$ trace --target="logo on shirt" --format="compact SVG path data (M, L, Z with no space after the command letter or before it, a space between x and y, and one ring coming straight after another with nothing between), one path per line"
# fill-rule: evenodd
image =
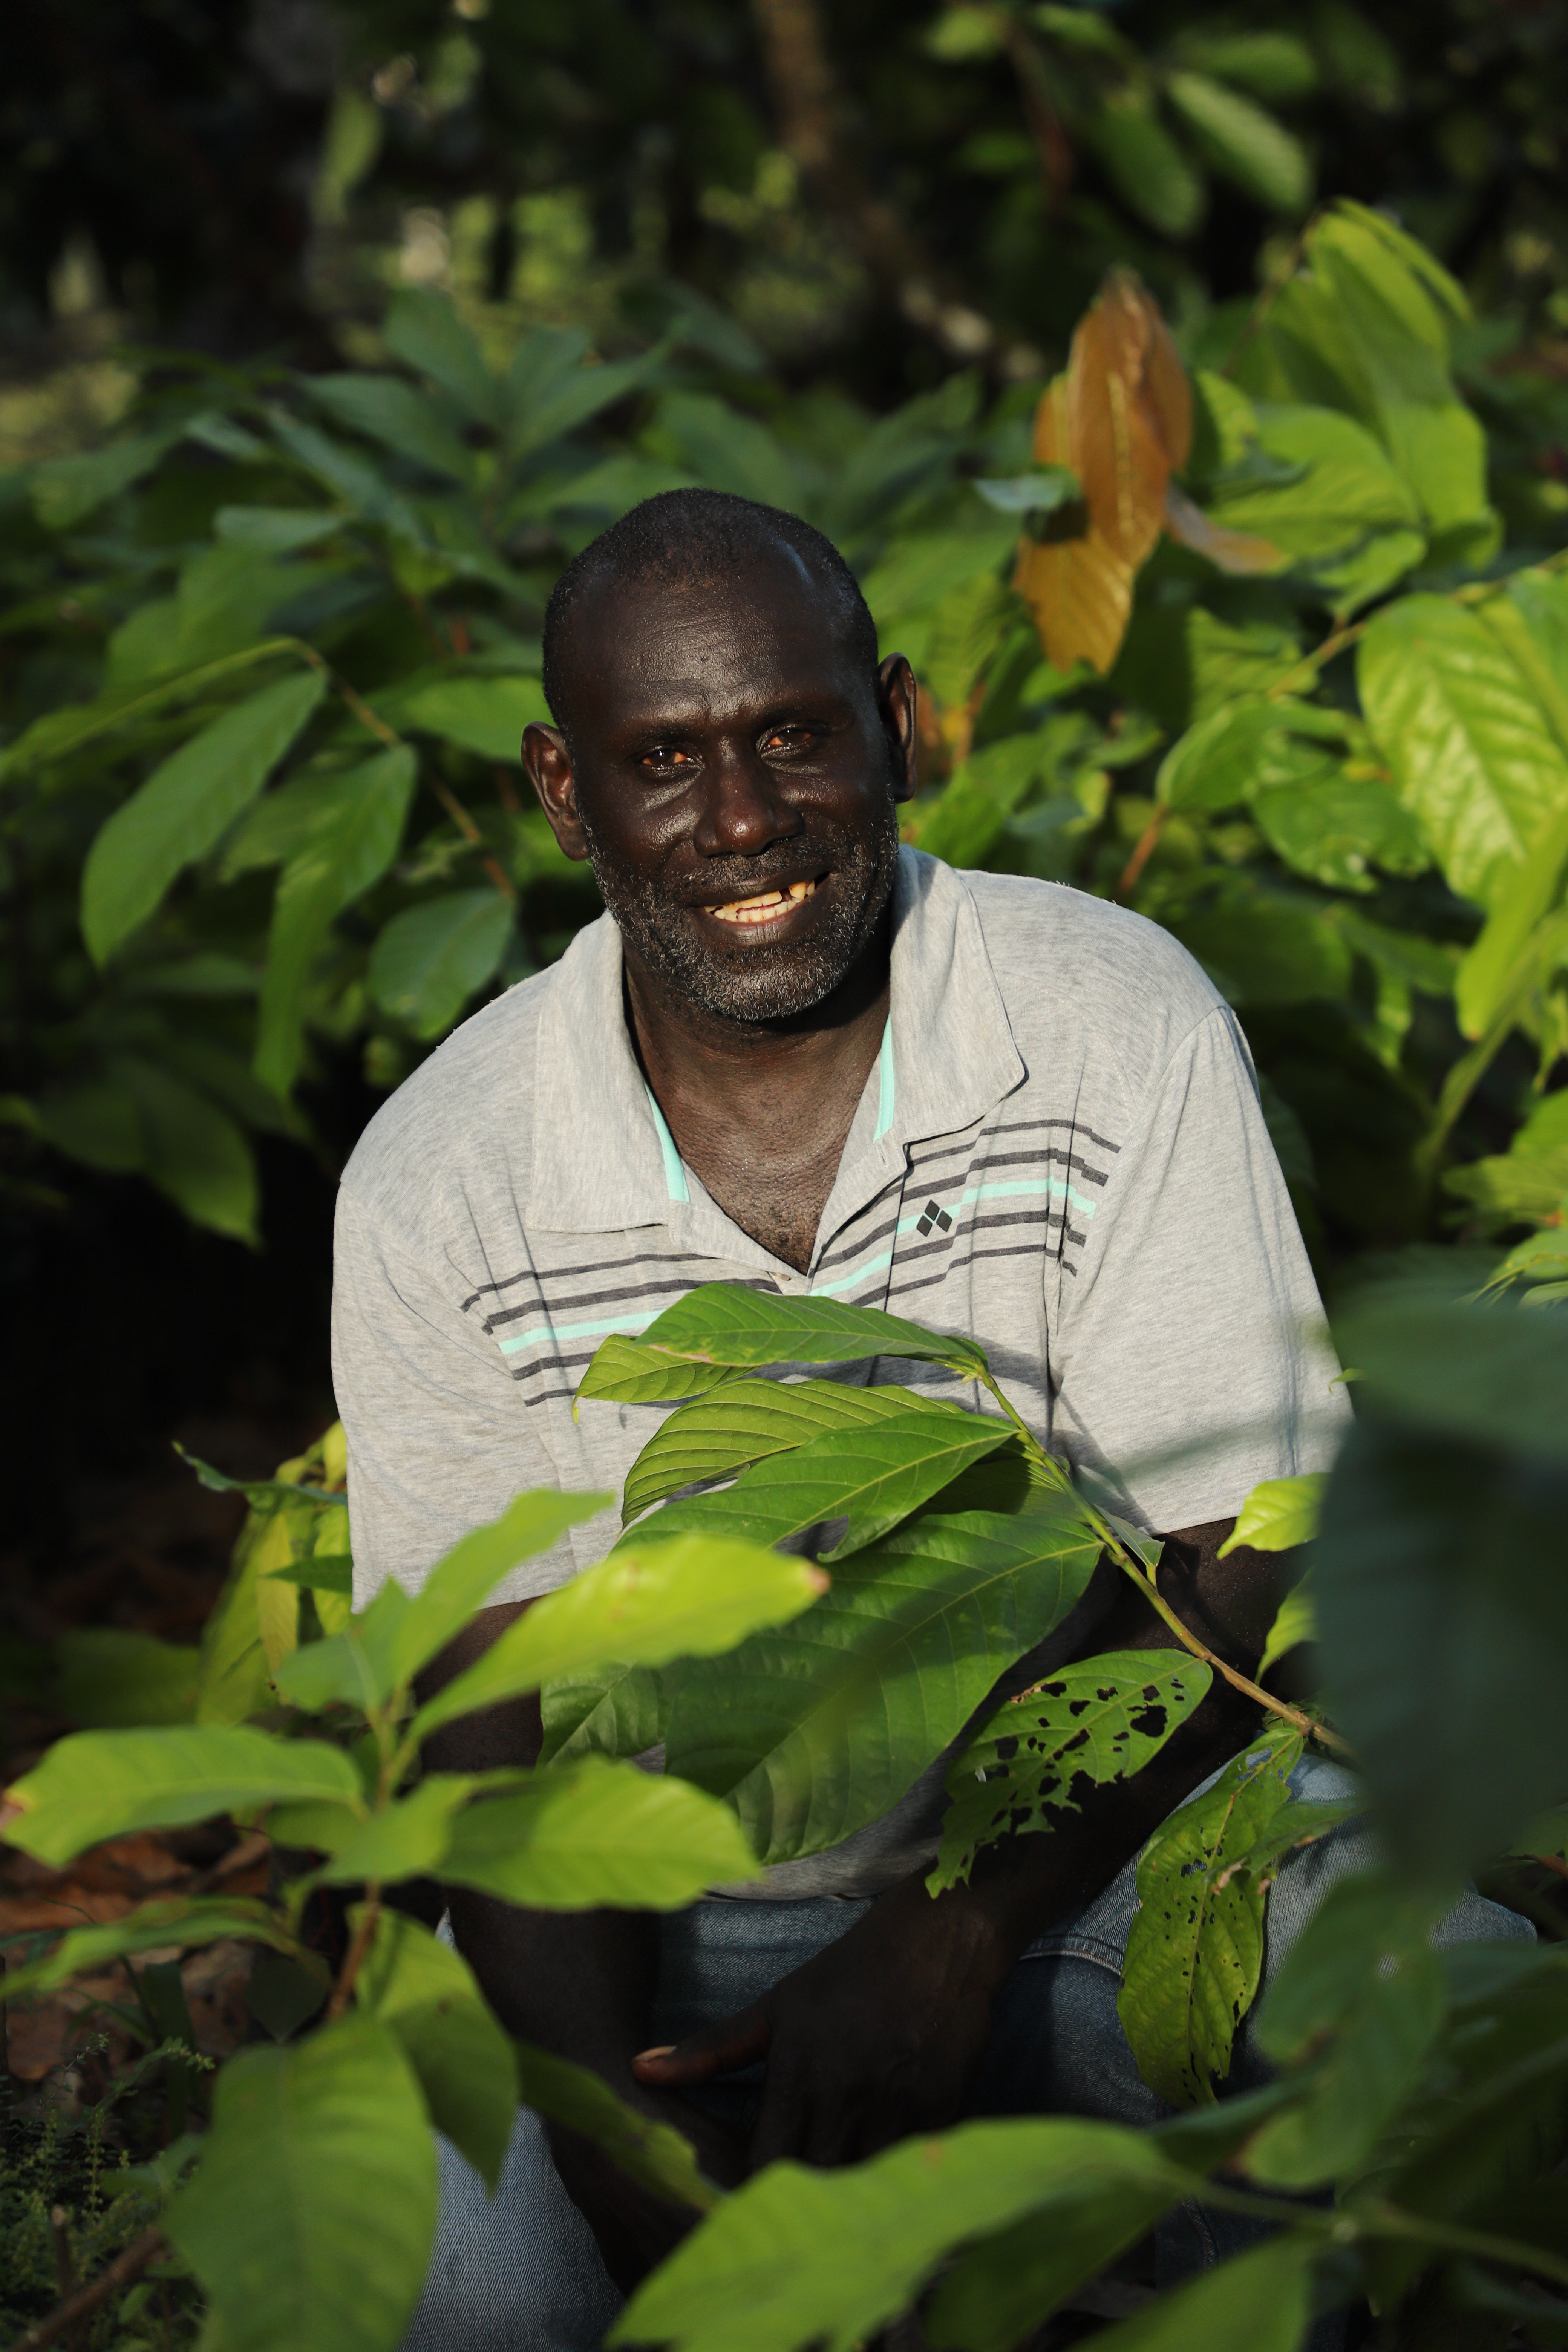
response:
M950 1230L953 1223L952 1216L933 1199L928 1201L917 1225L917 1230L922 1237L930 1235L934 1227L944 1234Z

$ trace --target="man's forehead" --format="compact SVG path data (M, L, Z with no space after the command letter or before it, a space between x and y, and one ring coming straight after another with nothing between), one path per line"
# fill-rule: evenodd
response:
M840 599L788 549L760 551L758 561L742 569L696 572L679 577L640 576L602 579L578 611L571 666L621 698L726 701L748 686L844 682L848 668L849 635Z

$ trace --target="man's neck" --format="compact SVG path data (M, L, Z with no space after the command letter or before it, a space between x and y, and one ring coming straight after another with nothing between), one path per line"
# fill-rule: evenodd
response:
M889 1005L889 924L884 923L878 939L830 998L805 1014L777 1024L731 1022L691 1005L629 950L625 964L628 1024L641 1065L683 1158L727 1214L773 1255L803 1270L809 1265L815 1237L868 1076L878 1056Z

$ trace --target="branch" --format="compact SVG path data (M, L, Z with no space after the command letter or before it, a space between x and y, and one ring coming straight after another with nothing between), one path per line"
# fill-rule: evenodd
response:
M366 1885L365 1897L354 1935L345 1957L322 2020L323 2026L331 2024L344 2012L353 1995L355 1984L378 1926L382 1906L380 1888L374 1885Z
M1224 1661L1186 1627L1159 1592L1153 1573L1145 1571L1110 1534L1107 1536L1108 1546L1123 1570L1190 1654L1208 1665L1238 1692L1260 1706L1288 1721L1303 1735L1348 1756L1353 1752L1348 1742L1316 1718L1278 1698Z
M166 2247L163 2229L154 2224L129 2245L105 2270L12 2342L7 2352L43 2352L43 2347L54 2344L132 2283Z

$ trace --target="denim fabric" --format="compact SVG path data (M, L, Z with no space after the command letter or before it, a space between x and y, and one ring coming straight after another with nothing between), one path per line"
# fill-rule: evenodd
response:
M538 2118L521 2109L496 2198L489 2200L482 2180L446 2142L439 2143L441 2212L433 2267L403 2352L594 2352L620 2304L588 2227L559 2183ZM1097 1898L1029 1946L1001 1993L971 2113L999 2116L1068 2114L1145 2126L1172 2112L1141 2080L1115 2008L1128 1933L1137 1906L1135 1857ZM744 2007L853 1926L869 1899L820 1897L788 1903L709 1899L666 1918L652 2040L668 2043ZM1289 1857L1274 1885L1267 1914L1265 1986L1333 1884L1374 1859L1365 1826L1352 1821ZM1194 2204L1168 2215L1156 2232L1157 2277L1164 2286L1255 2243L1258 2225ZM1528 1922L1469 1891L1434 1932L1436 1943L1533 1937ZM1324 1801L1347 1792L1350 1778L1331 1763L1307 1758L1291 1774L1291 1795ZM757 2068L700 2095L742 2128L755 2111ZM1252 2038L1250 2015L1239 2032L1229 2082L1237 2089L1264 2079L1268 2070ZM1340 2352L1343 2322L1331 2315L1313 2327L1307 2352Z

